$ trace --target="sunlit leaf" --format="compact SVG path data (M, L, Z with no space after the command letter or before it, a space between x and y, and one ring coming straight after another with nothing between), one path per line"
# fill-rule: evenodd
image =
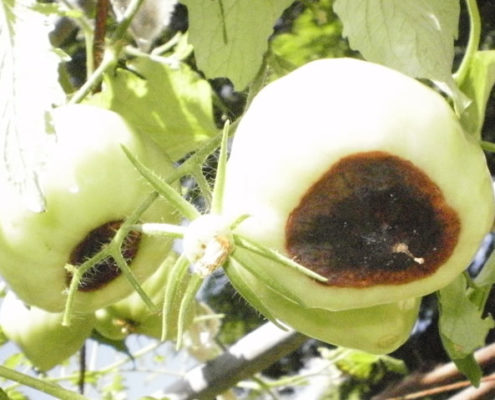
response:
M42 195L37 183L36 170L45 155L43 151L44 147L46 127L46 114L53 104L60 102L63 97L58 81L57 69L59 58L50 45L48 36L51 26L47 17L28 8L36 3L34 0L7 0L0 3L0 86L2 90L0 101L0 142L2 180L9 182L15 186L26 206L36 211L41 211L44 206Z
M333 0L321 0L311 4L311 7L307 7L294 21L291 31L276 35L271 42L271 50L282 60L277 60L280 62L284 61L290 64L294 68L316 59L330 57L342 57L350 54L351 52L347 43L342 37L342 25L333 11L332 4Z
M430 79L437 82L464 106L465 100L456 86L451 74L454 55L454 40L457 36L460 8L458 0L336 0L334 6L336 12L342 21L344 26L343 34L348 38L352 48L361 52L365 59L391 67L413 77Z
M480 51L475 54L471 61L466 79L461 84L461 88L464 92L472 101L461 116L461 120L465 128L470 132L477 135L479 138L483 126L485 115L486 106L492 89L495 83L495 49L488 51Z
M254 78L262 63L263 56L268 47L268 38L272 34L274 25L283 12L293 1L289 0L209 0L180 0L188 7L189 25L189 39L195 50L195 55L198 66L208 78L225 77L229 78L238 90L243 90Z
M187 153L197 148L201 142L220 133L214 124L212 104L212 90L209 84L188 66L184 63L178 62L174 65L163 62L158 62L146 57L139 57L129 64L132 71L120 69L105 76L103 92L89 101L117 112L137 131L148 135L174 160L182 157Z
M440 311L439 328L440 334L444 347L451 359L458 362L458 367L471 379L477 379L479 366L478 368L472 355L475 350L483 346L489 330L493 328L495 324L491 316L483 318L482 311L471 301L467 295L467 291L466 278L461 274L459 277L446 287L440 290L438 294Z

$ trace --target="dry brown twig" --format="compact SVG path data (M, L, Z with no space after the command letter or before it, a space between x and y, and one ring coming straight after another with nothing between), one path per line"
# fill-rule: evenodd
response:
M482 383L479 388L472 387L469 381L465 380L463 376L452 361L425 373L416 373L411 375L398 384L390 387L371 400L411 400L423 398L426 396L467 388L461 392L463 397L456 397L461 394L454 395L450 400L480 400L485 399L487 394L493 398L493 394L495 390L495 374L489 375L482 379ZM495 344L491 344L475 352L475 358L482 368L487 368L495 364Z

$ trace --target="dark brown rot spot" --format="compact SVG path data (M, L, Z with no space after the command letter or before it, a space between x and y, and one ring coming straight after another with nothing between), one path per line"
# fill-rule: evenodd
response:
M286 248L289 254L306 267L328 278L328 285L340 287L369 287L374 285L407 283L427 276L435 272L450 256L457 243L460 229L459 215L447 204L439 187L422 171L410 162L388 153L376 151L353 154L342 159L331 167L305 194L299 204L290 214L286 227Z
M98 227L90 232L74 249L71 254L69 262L74 266L78 267L101 250L103 246L110 242L121 225L123 221L112 221ZM83 275L78 287L79 291L89 292L99 289L120 275L121 271L112 256L107 258L96 264L86 272ZM141 236L139 232L131 231L124 240L122 247L122 255L126 261L130 264L137 252ZM67 271L66 280L68 286L72 278L72 274Z

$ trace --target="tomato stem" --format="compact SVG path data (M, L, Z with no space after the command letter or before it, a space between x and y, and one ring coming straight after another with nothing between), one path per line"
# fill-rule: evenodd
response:
M112 42L114 43L121 40L125 35L135 15L138 11L140 7L144 0L132 0L126 9L122 19L119 24L112 36Z
M200 216L199 211L190 203L186 200L171 186L158 176L150 169L143 164L128 151L124 146L123 149L129 159L136 168L141 174L159 194L172 204L184 217L190 220L193 220Z
M465 0L467 6L470 24L470 30L468 42L464 56L458 69L454 76L458 86L463 86L462 85L468 74L472 59L476 53L479 47L481 32L481 20L477 2L476 0Z
M104 246L101 251L100 251L92 257L83 263L78 267L68 264L65 267L68 271L72 273L72 278L68 289L68 293L66 302L62 321L62 325L66 326L70 326L74 301L81 280L84 274L91 268L96 264L102 261L109 256L109 246Z
M0 376L6 379L14 381L42 392L63 400L88 400L88 398L75 392L67 390L56 384L32 377L22 373L0 365Z
M110 48L106 50L104 54L103 59L98 67L94 71L86 81L69 100L68 104L75 104L81 102L87 95L91 93L93 89L99 85L105 72L116 64L120 50L120 46L114 48Z
M164 223L145 223L141 224L135 224L130 226L131 230L141 232L147 235L154 236L163 236L175 238L182 238L185 232L185 228L181 226L177 225L170 224Z
M139 295L151 312L157 312L160 311L143 289L141 285L140 285L131 269L129 267L126 261L122 255L119 247L117 250L112 252L112 256L115 261L120 269L134 289Z

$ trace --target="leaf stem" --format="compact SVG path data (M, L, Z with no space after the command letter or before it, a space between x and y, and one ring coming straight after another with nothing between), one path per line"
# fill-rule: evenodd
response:
M112 252L112 256L116 262L118 266L136 292L137 292L150 311L154 313L159 312L158 308L146 293L142 287L137 280L134 274L128 265L121 253L120 248L117 249L117 251Z
M468 74L472 59L477 51L479 47L481 32L481 20L477 2L477 0L465 0L467 6L470 24L470 30L468 42L464 56L460 65L454 76L457 84L461 87Z
M94 265L99 262L103 261L109 254L108 247L106 247L86 261L78 267L69 264L65 266L67 270L72 273L72 278L68 290L68 294L64 310L64 314L62 320L62 325L66 326L70 326L71 319L74 301L82 276Z
M108 48L105 52L103 59L101 63L95 70L88 79L78 90L71 98L68 103L71 104L75 104L80 102L95 88L99 85L105 72L116 64L118 59L118 54L120 51L120 46L116 46L112 48Z
M0 367L0 376L6 379L17 382L25 386L27 386L60 399L65 400L88 400L88 398L77 393L63 388L59 385L32 377L17 371L1 366Z
M480 146L481 144L482 149L488 152L495 153L495 143L494 143L487 141L480 141Z
M177 225L164 223L144 223L142 224L135 224L130 226L131 230L141 232L147 235L154 236L158 236L158 235L175 238L182 238L185 233L185 227Z
M127 7L122 19L119 24L117 28L112 36L112 42L114 43L121 40L125 35L135 15L139 9L144 0L131 0L130 4Z
M190 203L186 200L171 186L158 176L150 169L139 161L133 154L131 154L127 148L123 147L123 149L129 159L142 176L143 176L158 193L168 201L187 219L193 220L200 216L199 211Z
M211 211L212 214L221 214L222 210L224 192L226 177L226 168L228 152L228 139L229 135L230 121L227 120L223 128L222 137L218 162L217 171L213 192Z

